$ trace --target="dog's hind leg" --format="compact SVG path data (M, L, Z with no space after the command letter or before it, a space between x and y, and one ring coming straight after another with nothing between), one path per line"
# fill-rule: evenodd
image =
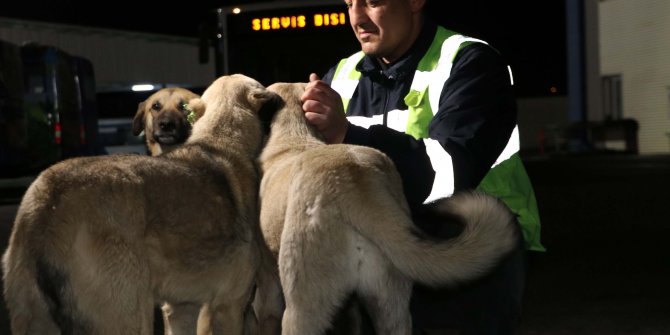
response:
M222 304L212 306L210 317L210 327L212 334L220 334L243 335L245 331L245 320L247 305L250 299L236 299L236 301L228 301Z
M243 276L237 277L231 281L223 281L227 283L245 283L246 286L235 285L227 290L221 292L209 305L209 325L212 334L218 334L245 335L252 331L256 332L256 321L251 308L252 294L254 288L253 281L254 272L244 272L236 274ZM202 323L206 321L201 317L198 323L200 328Z
M91 330L83 334L109 335L118 334L128 334L149 335L153 334L154 307L153 298L148 288L140 286L140 290L129 281L125 287L115 285L109 290L99 288L88 296L84 296L84 291L80 289L76 294L80 297L78 301L78 314L83 316Z
M54 321L51 314L45 297L38 287L37 276L32 267L24 266L22 261L18 267L14 265L15 260L6 256L4 262L5 266L4 289L4 296L9 315L11 326L11 334L18 335L38 334L43 335L60 335L61 331Z
M201 308L200 304L184 303L166 303L161 306L163 313L165 328L164 335L177 335L196 334L198 319Z
M372 320L377 334L394 335L409 335L412 333L411 328L411 318L409 312L409 300L411 295L412 283L394 268L389 267L388 261L380 259L379 263L375 263L369 267L378 269L365 269L370 271L366 271L361 290L359 290L359 295ZM386 270L381 268L386 266Z
M151 285L151 272L140 243L120 233L118 228L103 220L98 220L94 230L85 230L78 234L72 247L73 252L69 256L69 280L71 291L72 305L76 312L91 330L85 334L105 335L120 334L128 334L149 335L153 334L154 307L154 297Z
M350 229L342 223L337 214L322 212L317 209L313 211L298 209L291 214L292 220L286 221L282 237L278 263L281 282L285 298L286 306L282 321L282 335L322 335L330 327L336 313L342 306L354 287L355 273L352 277L352 255L353 245L350 240ZM294 203L304 203L301 199ZM289 208L286 213L292 213Z
M316 269L301 269L295 270L302 278L293 281L286 276L282 276L286 305L282 321L282 335L300 335L311 334L318 335L325 334L326 330L330 328L335 315L340 309L346 300L350 292L346 279L335 274L337 267L333 267L334 272L323 271ZM307 272L315 275L301 276Z

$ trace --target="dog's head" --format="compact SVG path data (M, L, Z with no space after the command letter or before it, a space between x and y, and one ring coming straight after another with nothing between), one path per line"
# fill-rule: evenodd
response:
M268 86L267 90L277 94L281 101L281 103L277 106L280 108L285 107L291 109L302 110L302 104L301 97L305 90L307 83L301 82L290 83L284 82L279 82Z
M234 126L235 132L244 133L245 139L254 142L264 136L262 129L264 124L269 124L270 120L277 109L276 103L280 101L276 94L267 90L264 86L254 79L241 74L234 74L219 77L206 89L201 98L191 100L190 104L200 109L206 109L202 118L195 126L190 141L196 141L201 138L215 136L221 137L227 130Z
M305 90L307 83L300 82L292 83L286 83L281 82L272 84L268 87L268 91L276 93L279 98L280 102L275 104L278 110L275 114L271 124L272 133L284 133L278 136L286 136L286 134L291 134L295 135L300 134L307 137L312 137L324 142L323 136L312 126L308 123L304 115L301 97Z
M258 81L250 77L240 74L233 74L219 77L206 89L201 98L206 105L231 107L231 104L256 112L258 112L262 106L276 98L275 94L271 93Z
M201 117L205 110L189 106L189 101L200 96L186 89L180 88L166 88L160 90L153 94L146 100L140 103L136 114L133 120L132 129L133 134L137 136L144 131L148 148L153 156L169 151L178 145L183 144L187 139L191 132L193 122Z

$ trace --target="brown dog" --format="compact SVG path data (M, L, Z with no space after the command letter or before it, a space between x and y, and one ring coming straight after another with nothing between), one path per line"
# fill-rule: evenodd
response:
M442 222L460 225L463 231L456 238L445 240L425 240L414 224L402 190L401 180L391 160L380 151L367 147L342 144L326 145L317 131L306 122L300 99L305 87L304 83L276 83L267 88L282 98L284 106L276 112L271 125L270 137L260 157L263 175L260 189L261 203L261 227L265 241L277 258L278 272L286 304L281 326L283 335L323 334L329 327L336 312L350 295L355 293L370 314L377 334L394 335L409 335L411 331L409 303L413 281L431 285L448 285L471 280L485 273L519 243L513 215L499 199L480 193L460 193L432 204L431 208ZM271 315L280 315L281 297L271 279L277 268L262 270L255 304L261 322L272 321ZM271 332L274 328L260 325Z
M135 155L86 157L63 161L44 171L27 190L18 210L8 248L3 257L4 293L14 335L37 334L130 334L153 335L153 307L157 302L168 301L167 325L171 334L193 334L201 305L209 305L210 324L203 326L216 334L243 334L248 310L260 257L257 198L259 179L255 160L259 154L264 137L258 110L273 95L255 80L241 75L219 77L200 98L191 101L194 109L206 106L206 112L195 125L191 135L185 144L160 157Z
M188 105L189 101L200 96L184 88L164 88L154 93L146 100L140 103L132 124L132 133L137 136L144 132L147 147L152 156L171 151L179 145L184 143L190 135L193 123L202 115Z

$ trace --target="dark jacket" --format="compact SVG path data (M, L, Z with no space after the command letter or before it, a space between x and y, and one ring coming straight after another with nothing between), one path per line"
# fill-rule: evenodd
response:
M473 43L461 48L454 60L450 77L445 83L440 98L440 106L429 126L430 138L437 140L451 156L454 168L455 191L476 188L505 146L516 124L516 104L507 65L497 51L486 44ZM371 116L397 109L407 110L404 99L410 88L416 67L433 40L437 27L433 22L427 21L415 43L405 55L392 64L386 66L373 57L365 56L356 68L362 74L359 83L346 111L348 116ZM430 193L434 177L434 172L422 141L405 134L380 125L373 126L368 129L350 124L344 143L364 145L376 148L387 154L394 162L401 175L406 196L411 206L422 203ZM323 76L323 80L331 83L336 66Z

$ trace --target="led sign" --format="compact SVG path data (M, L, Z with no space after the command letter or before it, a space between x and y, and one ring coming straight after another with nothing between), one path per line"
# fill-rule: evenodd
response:
M340 26L346 24L346 15L342 12L334 12L330 13L323 13L308 15L294 15L267 17L256 17L251 19L251 29L254 31L259 31L282 30L307 28L312 27L323 27Z

